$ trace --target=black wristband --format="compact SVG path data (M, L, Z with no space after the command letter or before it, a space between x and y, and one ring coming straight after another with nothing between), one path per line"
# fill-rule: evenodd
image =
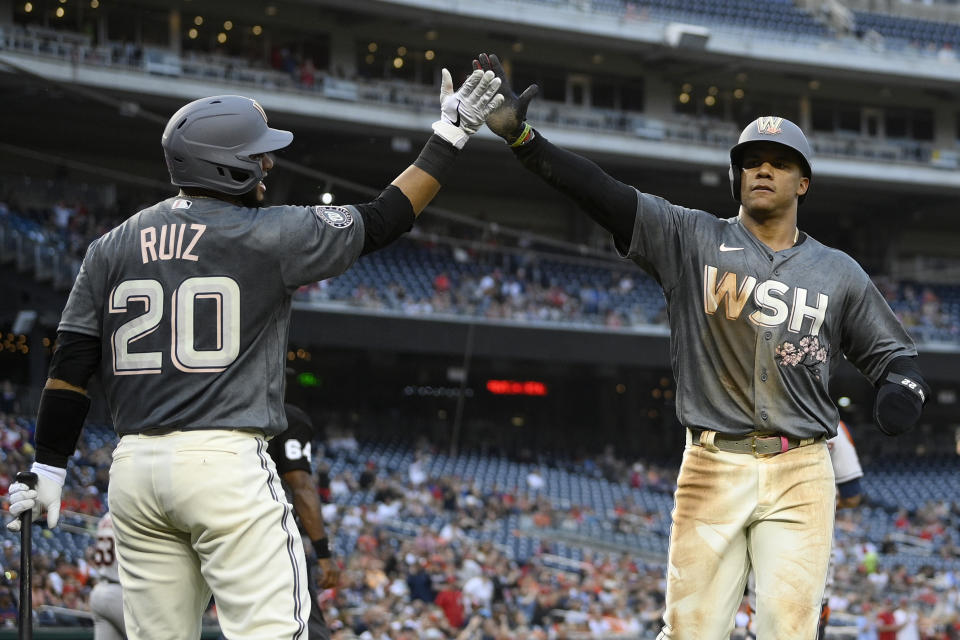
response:
M332 557L332 554L329 547L329 540L326 536L322 538L311 541L318 559L328 559Z
M35 435L36 454L35 459L38 463L65 468L69 457L74 453L90 404L90 399L83 393L66 389L55 389L45 388L42 392L38 411Z
M413 164L430 175L440 183L443 184L451 167L459 152L453 145L438 135L433 134L424 146L420 154Z

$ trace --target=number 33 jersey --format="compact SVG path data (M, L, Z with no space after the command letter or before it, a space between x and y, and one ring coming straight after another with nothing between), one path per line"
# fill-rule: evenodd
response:
M290 206L247 208L210 198L175 197L141 211L90 245L61 318L59 329L101 338L100 374L117 432L122 435L152 429L257 428L273 436L286 426L282 405L285 359L292 294L299 286L341 274L356 260L363 246L363 222L354 207Z
M118 560L115 548L115 535L111 516L109 512L98 521L93 558L93 564L100 578L119 583L118 566Z

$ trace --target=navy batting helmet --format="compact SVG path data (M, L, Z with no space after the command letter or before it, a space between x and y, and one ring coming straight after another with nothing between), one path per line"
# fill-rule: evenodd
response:
M731 148L729 176L733 198L740 203L742 163L742 158L745 147L756 142L773 142L787 147L798 153L801 158L801 169L804 176L812 180L812 171L810 161L812 154L811 148L802 130L794 123L784 118L776 116L761 116L747 126L742 132L736 145ZM798 204L802 204L806 194L798 197Z
M264 110L254 99L233 95L223 95L205 98L191 102L176 112L169 121L162 136L162 144L172 184L183 187L200 187L232 195L241 195L251 190L264 176L260 160L251 156L277 150L289 145L293 138L292 132L269 128Z

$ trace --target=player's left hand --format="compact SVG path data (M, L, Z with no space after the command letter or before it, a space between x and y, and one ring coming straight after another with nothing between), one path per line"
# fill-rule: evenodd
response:
M445 67L442 71L441 94L441 119L432 124L434 132L461 150L469 137L478 131L484 123L487 116L503 102L503 96L497 94L501 82L492 71L474 70L460 88L454 93L452 77L450 73Z
M6 525L9 531L20 531L21 527L20 514L32 509L34 521L40 518L41 512L41 507L46 510L48 527L53 528L58 524L61 503L62 485L44 475L38 474L37 489L30 489L26 484L15 482L9 486L9 513L15 518Z
M539 91L538 85L534 84L530 85L518 96L511 87L499 58L494 54L481 53L473 62L474 68L492 72L501 80L500 93L504 98L503 103L489 115L486 122L491 131L511 144L524 132L526 115L529 104Z
M878 390L874 410L875 421L882 432L889 436L898 436L912 429L920 419L924 402L918 394L903 385L892 382L885 382Z
M330 589L336 587L339 581L340 573L340 569L333 558L324 558L317 560L322 575L320 576L319 585L321 589Z

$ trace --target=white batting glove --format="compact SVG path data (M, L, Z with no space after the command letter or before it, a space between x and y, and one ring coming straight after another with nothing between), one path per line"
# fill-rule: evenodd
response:
M57 525L60 513L62 489L65 479L66 473L65 469L48 465L34 463L31 469L38 476L36 489L31 489L23 483L15 482L9 486L9 513L15 518L6 525L8 530L16 532L21 530L20 514L32 509L34 520L39 519L42 509L47 511L47 527L52 528Z
M470 135L474 134L483 125L487 115L503 102L503 96L497 94L502 81L491 71L474 70L459 89L454 94L452 76L445 67L442 71L441 94L441 119L433 123L432 127L435 133L454 145L457 149L462 149Z

